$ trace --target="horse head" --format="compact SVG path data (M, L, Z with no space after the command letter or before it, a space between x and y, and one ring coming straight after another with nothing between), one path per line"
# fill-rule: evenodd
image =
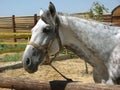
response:
M22 62L23 62L23 66L27 72L32 73L36 72L38 68L39 65L43 63L44 63L45 60L47 56L49 56L58 52L60 47L58 39L60 37L56 38L56 37L58 34L59 24L60 24L58 16L57 16L55 7L50 1L49 8L49 9L45 11L41 10L40 11L40 18L36 25L34 26L32 30L31 29L32 35L30 41L26 47L25 51L24 52Z

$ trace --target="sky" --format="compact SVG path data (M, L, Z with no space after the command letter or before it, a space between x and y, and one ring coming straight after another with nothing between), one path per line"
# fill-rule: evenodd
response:
M73 13L88 12L93 3L93 2L97 1L102 4L107 8L109 9L109 13L110 12L117 6L120 5L120 0L1 0L0 5L0 16L10 16L14 15L19 16L26 16L30 15L39 14L40 9L42 8L44 10L48 9L48 6L50 1L54 3L55 6L57 11L65 13Z

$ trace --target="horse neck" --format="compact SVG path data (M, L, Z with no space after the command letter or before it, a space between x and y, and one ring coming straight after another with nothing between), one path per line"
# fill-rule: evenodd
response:
M104 60L109 57L106 55L105 57L103 54L107 51L111 49L115 46L116 42L114 43L109 43L111 42L115 42L111 40L114 40L114 38L111 38L112 35L116 32L118 32L119 31L112 28L107 25L105 25L101 23L99 23L95 21L91 21L83 19L75 18L77 17L63 16L59 16L61 24L60 25L59 31L61 40L63 45L64 46L75 53L76 54L81 57L92 65L93 65L95 61L92 62L91 60L90 63L88 58L92 56L92 58L90 59L99 60L97 59L101 60L101 59L97 54L99 55L103 55L102 57L104 57ZM109 42L107 43L104 42L103 41L104 38L109 38L110 36ZM114 44L112 45L108 48L107 47L104 51L103 49L107 46L107 44ZM103 45L104 44L106 44L101 47L99 42L103 42ZM94 53L95 50L97 53L96 56L93 55ZM93 50L92 52L89 50ZM109 30L105 29L108 28ZM94 46L96 47L93 47Z
M82 38L87 37L82 35L86 35L83 33L87 31L86 28L86 26L87 20L81 19L76 17L66 16L60 16L60 29L59 27L60 30L59 31L61 39L63 46L67 46L71 45L71 44L76 46L80 45L80 40L82 40Z
M90 22L88 20L82 19L76 17L68 16L60 16L60 24L61 22L60 26L60 30L59 30L61 34L62 37L61 38L63 37L65 39L62 39L63 43L63 45L70 44L72 40L72 43L74 39L75 41L79 39L80 38L81 39L87 36L82 36L85 35L88 31L89 33L89 29L91 29L91 26L89 24Z
M84 51L85 50L84 46L81 42L81 41L78 36L77 34L81 32L79 29L80 26L78 27L77 23L74 23L77 22L77 18L76 17L72 17L60 16L60 22L61 22L60 26L59 30L60 29L59 31L61 40L62 41L62 45L66 47L68 49L72 51L83 59L86 60L88 60L89 57L88 56ZM92 62L87 61L87 62L91 63L92 66ZM76 19L75 22L74 21L74 19Z
M69 22L67 17L65 16L60 16L60 29L59 27L60 30L59 31L61 39L63 46L71 43L71 39L73 42L74 36L73 28L71 28L72 26L71 27L69 23L72 21Z
M98 40L102 42L103 40L103 39L111 37L110 38L109 40L113 40L115 35L120 33L120 28L114 27L109 26L99 22L82 19L76 17L66 16L60 16L60 28L59 32L60 32L63 44L64 45L68 45L72 43L73 45L76 44L74 45L80 44L80 42L87 44L90 44L92 47L91 43L92 44L96 43L97 41L99 44ZM91 42L92 40L92 43Z

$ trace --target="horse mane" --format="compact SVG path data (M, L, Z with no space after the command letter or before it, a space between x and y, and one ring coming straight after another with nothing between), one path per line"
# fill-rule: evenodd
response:
M73 14L65 13L61 12L57 12L58 15L68 17L72 17L80 19L86 22L89 22L98 24L98 27L100 24L100 28L102 26L106 27L104 26L111 26L115 24L113 23L103 22L91 19L81 18L83 17L78 17Z

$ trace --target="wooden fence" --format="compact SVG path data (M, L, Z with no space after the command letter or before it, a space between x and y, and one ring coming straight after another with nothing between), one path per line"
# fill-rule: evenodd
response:
M103 15L103 21L106 22L112 23L112 26L120 26L120 15L116 16L111 14L107 14Z
M34 16L17 16L13 15L12 17L0 17L0 33L1 31L0 36L0 44L16 44L14 45L19 44L26 44L26 43L30 37L31 36L30 31L32 28L37 22L39 18L36 13Z
M7 32L5 31L12 32L26 32L27 30L27 32L38 22L36 21L40 18L36 15L38 14L33 15L35 16L17 16L13 15L12 17L0 17L0 31L5 32L3 31Z
M106 22L111 23L111 14L106 14L102 16L103 22Z
M21 48L22 49L18 48L15 47L15 48L13 46L22 45L20 44L25 45L26 45L29 40L31 36L31 30L33 27L37 22L39 18L40 17L36 15L38 14L34 14L34 16L17 16L13 15L10 17L0 17L0 53L11 52L23 51L25 49ZM9 49L10 50L5 49L4 51L4 49L6 45L10 46L13 45L11 46L15 49Z

